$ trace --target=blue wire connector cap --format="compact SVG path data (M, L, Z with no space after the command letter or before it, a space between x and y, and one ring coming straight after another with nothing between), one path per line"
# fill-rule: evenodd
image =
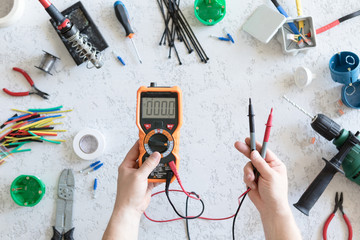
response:
M90 171L86 174L90 174L90 172L93 172L97 170L103 166L103 163L100 164L95 167Z
M95 200L96 196L97 182L98 182L96 177L95 179L94 179L93 192L93 197Z

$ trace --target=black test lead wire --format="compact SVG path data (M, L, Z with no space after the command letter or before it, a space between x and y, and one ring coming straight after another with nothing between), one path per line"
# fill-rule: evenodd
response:
M338 19L318 29L316 29L316 34L320 34L324 32L333 28L343 22L358 16L360 16L360 10L357 11L352 13ZM311 37L311 33L308 33L307 36L310 37Z
M238 207L234 217L233 219L232 230L232 239L235 240L235 224L237 216L244 201L248 193L247 191L242 198L242 199ZM248 190L249 192L249 187Z
M174 174L173 172L169 172L167 175L165 189L165 193L169 202L172 207L174 211L180 218L187 219L195 219L201 216L203 213L205 209L205 207L204 203L202 199L200 199L199 195L194 192L191 192L191 194L195 195L201 203L202 205L202 209L200 213L198 215L190 217L181 215L177 210L171 200L169 196L169 188L171 180Z

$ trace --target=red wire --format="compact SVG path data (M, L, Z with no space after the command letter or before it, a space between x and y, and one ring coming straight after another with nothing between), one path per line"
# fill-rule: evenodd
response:
M172 162L169 162L169 166L173 172L183 192L189 197L196 200L200 200L200 197L195 197L191 196L189 192L185 191L185 190L182 184L178 173L174 161L170 161Z
M144 216L149 220L153 222L161 223L170 222L181 220L183 219L181 218L177 218L165 220L157 220L150 218L144 211ZM236 215L234 214L228 217L219 218L215 218L199 217L199 219L214 221L218 221L230 219L234 217ZM252 189L250 188L248 188L245 192L241 194L241 196L237 199L239 199L242 197ZM166 191L160 191L151 195L151 197L155 196L161 193L163 193ZM168 191L177 192L183 192L183 190L170 190ZM192 217L191 215L190 217Z

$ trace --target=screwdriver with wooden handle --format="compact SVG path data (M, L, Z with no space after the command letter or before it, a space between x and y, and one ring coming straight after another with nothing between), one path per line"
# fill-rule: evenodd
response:
M127 9L126 8L124 4L120 1L116 1L114 4L115 13L117 18L124 28L126 33L126 37L128 37L131 41L133 45L138 58L140 63L142 63L138 50L133 39L134 33L134 32L131 27Z

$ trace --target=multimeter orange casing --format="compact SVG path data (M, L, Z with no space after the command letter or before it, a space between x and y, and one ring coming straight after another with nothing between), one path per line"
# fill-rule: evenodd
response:
M175 158L176 169L178 170L180 161L179 153L179 149L180 129L182 125L182 92L180 88L176 86L172 87L156 87L152 86L148 87L143 86L138 89L137 94L137 102L136 123L139 130L139 149L140 153L139 158L139 168L143 162L144 155L148 155L147 150L146 152L144 141L149 133L144 128L141 123L141 112L142 94L151 93L158 94L165 93L173 93L177 94L177 124L176 128L172 131L171 135L174 143L173 149L172 149L171 153ZM165 178L154 179L149 176L148 182L160 183L158 182L166 182ZM163 158L163 154L161 154L161 160L159 164L162 164ZM175 176L172 177L171 182L175 181ZM167 166L166 162L164 166Z

